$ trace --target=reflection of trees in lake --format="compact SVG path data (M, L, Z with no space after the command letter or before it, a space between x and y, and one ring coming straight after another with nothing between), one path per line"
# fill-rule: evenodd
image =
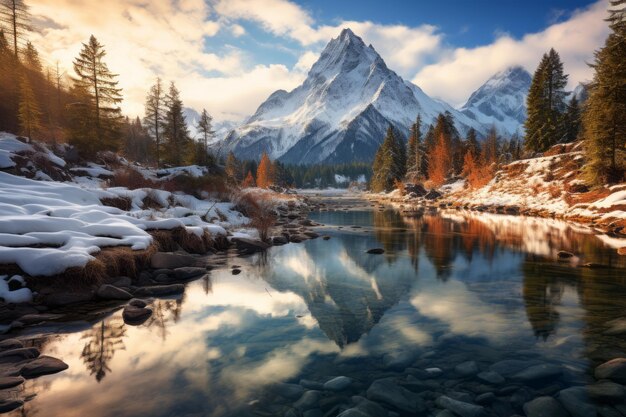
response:
M593 365L597 365L602 362L613 358L626 356L626 268L602 269L578 268L575 272L578 277L578 290L580 303L584 310L584 320L586 325L583 331L587 355Z
M171 320L175 323L179 320L182 309L182 305L184 296L183 297L169 300L155 300L150 307L153 311L153 313L146 323L146 327L155 328L156 330L165 342L168 333L166 329Z
M558 278L546 274L543 270L544 265L530 261L525 261L522 267L524 276L523 287L523 295L527 316L536 337L541 338L545 341L551 335L555 333L559 318L559 314L555 307L560 304L564 289L564 283L560 282Z
M108 365L117 350L125 348L123 339L126 334L126 330L124 322L120 319L114 319L104 320L83 334L82 339L88 339L82 350L81 357L91 375L95 375L96 380L99 382L106 376L106 373L111 371Z

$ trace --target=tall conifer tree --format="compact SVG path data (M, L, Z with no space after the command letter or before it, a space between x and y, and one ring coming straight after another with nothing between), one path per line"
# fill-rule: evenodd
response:
M626 13L623 0L619 1L612 0L608 20L611 31L602 48L596 52L594 61L591 65L595 71L592 81L589 85L589 97L586 103L583 119L585 143L585 149L588 162L585 166L585 173L588 180L596 185L611 183L624 179L626 168L626 67L625 63L626 51Z
M158 76L155 84L151 87L146 99L144 122L146 128L149 134L154 138L155 144L155 157L158 169L161 163L161 154L162 140L161 136L165 115L165 96L161 79Z
M190 159L190 154L192 151L192 142L190 138L188 129L183 111L183 104L180 98L180 94L173 81L170 85L168 94L166 96L166 111L163 126L163 136L165 141L164 145L166 151L165 160L178 166L186 162Z
M4 27L11 34L13 43L13 51L15 59L18 59L19 47L19 41L24 38L26 32L31 31L30 20L30 15L29 8L23 0L0 0L0 26Z
M80 106L92 106L89 112L93 114L94 125L83 124L86 129L93 129L97 143L93 149L97 150L118 150L120 143L120 135L121 111L118 104L122 102L121 90L118 86L117 75L111 72L103 59L107 53L101 45L92 34L88 43L84 43L79 55L74 61L74 69L77 75L73 82L83 93L87 93L92 98L76 104ZM73 137L73 142L82 150L92 149L84 143L84 138L80 135ZM91 136L89 132L82 132L84 136Z

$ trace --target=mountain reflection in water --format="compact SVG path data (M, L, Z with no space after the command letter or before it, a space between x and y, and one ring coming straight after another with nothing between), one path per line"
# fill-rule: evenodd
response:
M246 404L253 400L272 401L270 384L281 381L297 381L302 378L324 381L335 375L348 375L366 385L385 371L386 356L408 351L433 352L433 365L450 366L468 358L497 362L507 354L524 351L558 363L566 363L583 377L597 363L626 353L624 335L609 330L626 315L626 259L588 230L558 221L486 214L424 213L406 217L395 211L314 212L310 218L325 225L330 240L319 239L272 248L266 255L234 260L244 271L236 277L226 268L212 271L209 279L191 282L182 299L155 300L152 320L139 327L125 325L117 313L76 333L34 335L31 341L48 354L62 359L71 366L63 373L29 381L20 388L35 396L15 416L206 416L245 415ZM606 265L604 269L588 269L555 260L559 249L585 255L584 261ZM366 249L384 247L384 255L367 255Z

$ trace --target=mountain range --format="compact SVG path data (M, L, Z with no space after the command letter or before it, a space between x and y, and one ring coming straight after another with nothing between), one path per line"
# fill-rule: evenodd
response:
M394 126L399 134L406 138L411 125L419 114L422 120L422 132L426 131L438 114L447 112L451 114L461 135L465 135L470 128L474 128L480 136L484 136L493 124L504 135L511 135L519 130L525 118L525 100L531 77L522 67L513 67L496 74L472 94L465 105L457 109L442 101L430 97L417 86L405 80L388 67L372 45L367 45L349 29L344 29L339 36L329 42L301 85L291 91L279 90L270 95L258 108L255 114L230 131L219 145L222 149L231 150L241 159L259 159L262 152L267 152L270 158L293 164L340 163L372 160L390 125Z

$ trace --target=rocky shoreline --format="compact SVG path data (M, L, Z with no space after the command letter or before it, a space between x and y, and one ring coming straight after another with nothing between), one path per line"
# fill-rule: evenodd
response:
M385 205L391 206L406 215L416 215L427 210L450 210L497 214L532 217L561 220L583 225L613 237L625 239L624 244L626 248L626 224L622 221L607 221L600 216L592 217L571 217L548 210L541 210L513 205L496 205L461 203L434 191L427 194L420 196L416 194L401 197L370 193L363 195L367 200L378 205L378 209L384 209Z
M3 333L0 337L0 414L22 407L27 398L21 398L19 388L27 379L67 370L67 364L55 358L40 355L36 347L27 347L19 338L20 331L51 323L70 325L97 321L122 308L122 318L127 325L141 325L153 315L151 306L159 297L180 297L184 292L186 283L205 277L214 268L224 264L229 257L246 256L263 251L272 246L301 242L320 237L312 228L318 225L307 219L308 212L318 206L308 201L304 204L296 205L293 201L276 207L276 219L271 229L270 238L266 241L250 238L233 236L215 241L206 253L190 253L179 246L173 251L151 251L146 265L131 276L112 276L97 284L77 285L73 280L71 285L58 285L63 279L62 275L53 280L29 278L18 273L6 275L6 280L12 293L31 286L36 294L32 303L15 303L0 301L0 325ZM236 275L241 271L234 267L231 272Z

